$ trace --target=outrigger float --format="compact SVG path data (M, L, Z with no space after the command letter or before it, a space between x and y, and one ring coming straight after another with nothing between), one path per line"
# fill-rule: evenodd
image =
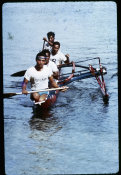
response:
M47 101L39 102L34 102L35 109L37 107L38 107L43 110L45 110L51 107L56 101L57 97L59 93L59 90L62 89L61 86L65 86L75 81L81 80L83 79L95 77L100 87L103 97L104 102L108 103L109 96L107 92L106 86L105 83L104 78L103 76L108 73L107 72L106 68L101 65L100 58L98 57L90 59L87 60L99 59L99 68L94 68L90 63L88 67L76 64L73 62L69 64L65 64L61 65L60 70L60 74L58 82L59 88L56 88L46 89L46 91L49 91L49 94L46 100ZM64 67L72 67L72 73L61 74L61 68L63 68ZM3 94L3 98L7 98L15 95L19 95L22 94L21 92L19 93L9 93ZM12 76L23 76L25 72L25 70L24 70L11 75ZM84 70L75 72L75 68L77 67L85 69ZM35 91L30 91L30 93L34 92ZM84 61L79 61L82 62ZM80 62L75 62L78 63Z

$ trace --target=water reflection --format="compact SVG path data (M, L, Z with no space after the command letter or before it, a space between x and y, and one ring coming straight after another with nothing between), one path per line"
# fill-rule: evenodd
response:
M53 114L52 110L49 109L44 111L44 110L39 109L41 108L34 108L33 106L33 110L32 114L33 114L29 122L30 126L30 127L32 130L35 129L45 132L50 132L50 131L54 132L52 131L56 132L62 128L63 127L59 126L59 122L58 118L56 118Z
M111 79L117 76L118 78L118 72L114 73L111 77Z
M5 88L10 88L13 89L11 88L16 89L14 88L18 89L21 89L22 88L22 84L23 80L24 79L16 81L11 81L10 83L5 86ZM27 87L30 91L31 86L30 82L29 81Z
M52 110L51 112L51 109L45 109L47 110L42 109L38 106L33 106L33 109L32 107L33 112L31 113L33 113L33 117L36 118L41 118L43 120L47 120L45 119L49 118L53 116Z
M109 98L111 97L107 96L104 96L103 98L104 106L108 107L109 103Z

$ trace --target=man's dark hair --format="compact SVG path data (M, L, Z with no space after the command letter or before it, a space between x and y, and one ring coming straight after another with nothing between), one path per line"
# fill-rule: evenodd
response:
M55 45L59 45L60 48L60 43L57 41L56 40L53 44L53 47Z
M45 53L43 51L39 52L36 56L36 61L40 55L41 56L45 57Z
M50 57L50 51L48 49L44 49L43 52L46 57L46 53L48 53Z
M48 31L47 36L49 39L51 35L52 36L55 37L55 33L53 32L49 32Z

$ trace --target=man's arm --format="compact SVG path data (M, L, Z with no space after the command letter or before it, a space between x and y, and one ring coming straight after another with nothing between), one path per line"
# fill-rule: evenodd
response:
M59 77L59 71L56 64L54 62L50 61L53 75L53 78L58 79Z
M70 62L69 58L69 54L66 54L65 57L67 58L66 61L64 61L65 64L69 64Z
M43 40L49 43L50 46L53 46L53 43L46 39L48 38L44 37Z
M59 87L55 81L54 80L52 75L51 77L49 77L50 82L52 86L52 87L57 88ZM60 91L65 92L67 90L66 86L61 86L64 88Z
M60 78L59 77L59 72L53 72L53 77L56 79Z
M22 84L22 93L24 94L28 94L28 91L26 90L28 82L28 81L25 77L24 80Z
M59 87L55 81L54 80L52 75L50 78L49 76L49 80L52 86L52 87L57 88Z

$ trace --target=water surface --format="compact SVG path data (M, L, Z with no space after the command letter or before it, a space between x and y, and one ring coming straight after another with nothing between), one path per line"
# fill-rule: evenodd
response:
M5 138L5 167L7 175L20 175L27 174L31 175L50 174L85 174L116 173L118 170L118 120L118 94L117 71L117 8L115 2L61 2L29 3L7 3L3 4L3 64L4 92L17 92L21 91L21 83L24 77L10 77L11 74L27 68L35 64L35 57L38 51L42 49L43 43L42 38L50 31L54 31L56 35L55 39L61 42L61 52L70 54L70 59L74 61L81 61L96 57L100 57L103 64L107 69L107 73L105 76L105 81L110 97L108 105L104 103L102 97L98 84L94 78L83 80L69 84L70 89L64 93L60 92L56 103L50 110L42 113L36 113L28 96L15 96L9 99L4 99L4 116ZM98 65L96 61L92 60L81 64L88 66L89 63Z

